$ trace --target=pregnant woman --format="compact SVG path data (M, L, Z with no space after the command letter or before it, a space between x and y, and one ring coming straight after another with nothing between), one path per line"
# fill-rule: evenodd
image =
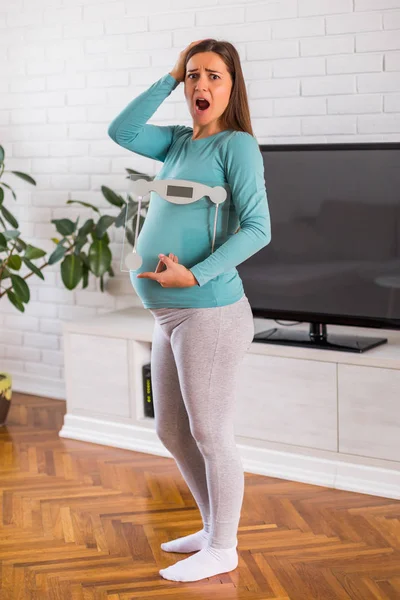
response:
M215 205L207 196L189 204L177 204L167 201L152 190L146 218L137 241L137 250L143 261L139 270L129 272L131 281L145 308L149 309L155 320L151 358L151 374L157 435L173 456L200 510L204 527L193 534L162 544L162 549L170 552L197 553L158 572L166 579L177 581L194 581L234 570L238 566L237 535L244 490L244 473L234 436L235 388L239 366L253 339L254 331L252 312L236 267L271 241L270 217L265 186L263 159L252 130L244 78L237 50L229 42L206 39L193 42L181 52L173 69L131 101L109 126L108 134L118 144L140 155L161 161L163 165L155 179L187 180L211 186L223 186L229 193L226 200L219 206L214 251L211 251L214 225ZM193 128L180 125L158 126L146 123L161 104L181 82L193 122Z

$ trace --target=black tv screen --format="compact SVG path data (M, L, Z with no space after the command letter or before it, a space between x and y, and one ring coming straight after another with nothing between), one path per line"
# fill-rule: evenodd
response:
M254 316L375 327L400 328L400 144L391 143L369 144L276 145L260 145L265 167L265 181L271 219L271 243L237 267Z

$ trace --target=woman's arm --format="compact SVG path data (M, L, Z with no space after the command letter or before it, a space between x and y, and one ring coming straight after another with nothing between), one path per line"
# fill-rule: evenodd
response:
M119 145L138 154L164 162L173 139L174 131L177 126L158 126L151 124L146 124L162 103L180 83L169 73L167 73L138 96L131 101L111 123L108 128L108 135Z
M231 189L233 203L239 219L240 229L207 258L190 268L200 287L220 274L229 270L243 262L271 242L271 231L270 216L265 185L264 165L261 153L256 139L251 135L245 132L237 131L228 143L225 168L227 181Z

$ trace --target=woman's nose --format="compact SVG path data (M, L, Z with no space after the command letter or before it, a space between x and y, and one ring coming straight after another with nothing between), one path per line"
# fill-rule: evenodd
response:
M200 77L197 82L196 89L206 89L207 85L207 82L206 77Z

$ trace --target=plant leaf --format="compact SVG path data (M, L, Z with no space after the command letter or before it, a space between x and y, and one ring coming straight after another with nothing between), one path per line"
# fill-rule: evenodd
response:
M83 271L82 280L82 289L85 289L88 285L89 274L90 270L88 266L87 265L83 263L82 267Z
M124 199L109 188L105 186L101 186L101 190L104 196L109 203L116 206L121 207L125 204L125 203Z
M127 178L130 179L134 180L141 179L146 179L144 180L149 181L153 180L153 176L149 176L149 175L139 172L129 168L126 168L126 170L128 173L128 174ZM131 177L131 175L137 175L140 177Z
M22 264L22 260L20 256L15 254L11 255L7 262L7 263L8 268L15 270L20 270Z
M0 185L1 185L9 189L11 192L14 198L15 199L16 199L16 195L13 189L7 184L3 182L1 182Z
M96 226L95 231L95 235L98 239L102 238L108 228L114 223L115 219L116 218L109 215L103 215L99 220Z
M65 219L54 219L50 221L56 226L57 231L61 234L65 236L71 235L73 234L76 228L76 223L69 219L63 218Z
M91 245L89 251L89 258L90 270L98 277L102 276L106 272L110 266L112 261L112 254L107 244L103 238L94 241Z
M90 208L94 210L98 213L100 214L100 212L98 208L92 204L77 200L69 200L68 199L67 204L71 204L76 203L88 208Z
M13 292L12 290L8 290L7 293L7 295L12 304L21 312L25 312L25 308L23 304L16 296Z
M27 244L19 237L17 237L16 240L16 247L20 253L26 250L27 246Z
M24 257L30 260L34 260L35 259L40 258L46 255L45 251L41 249L28 244L25 251Z
M18 222L12 214L8 211L4 205L0 205L0 210L2 213L4 217L14 228L18 228L19 225Z
M41 270L33 263L25 257L21 257L23 261L30 270L43 280L44 280L44 276Z
M1 233L0 234L0 253L1 251L5 251L8 249L7 246L7 241L5 236Z
M4 237L7 239L12 239L17 238L20 234L21 233L17 230L5 230L3 233Z
M81 257L71 254L65 257L61 265L61 272L62 280L66 288L70 290L74 289L78 284L81 278L83 273Z
M85 252L81 252L80 255L82 262L85 267L90 270L90 266L89 259L86 253Z
M78 236L82 236L80 235L86 236L91 232L94 227L94 220L90 218L82 225L78 231Z
M133 218L137 213L138 208L137 204L133 203L128 203L117 217L115 221L115 226L117 227L124 226L125 224L125 218L126 210L128 210L127 219L126 219L129 223L129 220Z
M104 241L107 246L110 242L110 239L107 232L105 232L101 239ZM100 238L97 238L94 230L91 234L91 237L93 242Z
M88 241L88 240L87 236L79 236L76 240L74 250L73 249L74 254L79 255L80 255L82 249Z
M139 175L143 175L143 174L133 169L127 168L125 168L128 173L131 174Z
M6 267L5 266L3 270L0 274L0 281L5 279L10 278L10 273Z
M128 241L131 245L133 247L134 247L135 241L135 237L131 230L128 227L125 231L125 234Z
M36 181L30 176L22 172L16 171L9 171L12 173L16 175L31 184L36 185Z
M65 254L68 249L60 244L59 244L50 256L48 260L48 264L53 264L59 261Z
M13 289L17 297L21 302L28 303L30 299L30 291L28 286L24 279L18 275L11 274L11 280L13 287Z
M115 227L120 228L118 227L124 226L125 221L125 217L128 206L126 203L125 205L120 212L116 218L114 223Z

